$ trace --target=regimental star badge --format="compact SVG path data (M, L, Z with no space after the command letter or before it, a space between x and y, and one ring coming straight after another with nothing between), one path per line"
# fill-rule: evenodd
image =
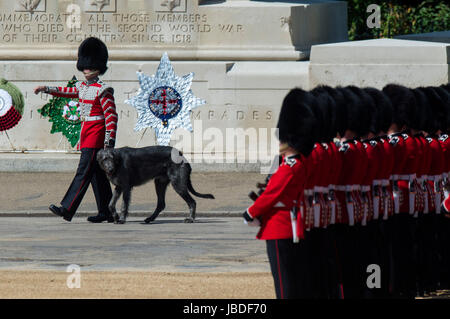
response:
M190 120L190 111L195 108L206 103L205 101L194 96L190 88L194 74L192 73L179 77L175 74L167 53L164 53L160 61L156 74L153 76L147 76L141 72L137 72L140 88L135 96L124 102L135 107L138 113L138 119L135 127L135 131L139 131L147 127L151 127L155 129L158 145L169 145L172 133L176 128L181 127L192 132L192 126Z
M59 132L69 141L72 147L76 145L80 137L81 123L78 99L74 99L59 97L54 97L38 111L43 116L49 118L49 122L53 123L50 133L53 134ZM67 87L73 87L77 81L75 76L68 82Z

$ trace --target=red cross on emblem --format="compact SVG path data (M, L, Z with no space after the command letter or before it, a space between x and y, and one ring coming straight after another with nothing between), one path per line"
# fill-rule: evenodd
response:
M162 92L160 98L161 96L162 100L159 99L155 100L151 100L149 101L153 104L160 105L162 104L163 111L163 115L166 115L167 113L167 106L175 103L178 103L178 99L167 99L167 93L166 88L162 88Z

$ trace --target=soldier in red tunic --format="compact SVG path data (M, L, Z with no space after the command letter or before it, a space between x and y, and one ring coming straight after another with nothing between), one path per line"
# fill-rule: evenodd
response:
M360 276L360 264L357 239L358 232L355 226L357 222L359 209L360 198L358 195L357 184L360 179L361 172L360 168L361 160L361 153L357 145L357 137L365 129L363 124L364 120L360 121L365 116L360 112L364 109L360 106L361 100L351 89L341 87L336 89L343 97L345 102L342 104L337 104L338 112L344 115L343 120L339 135L340 139L340 145L339 152L342 160L342 164L336 188L336 194L339 209L336 215L335 234L337 250L337 259L339 262L339 272L341 276L343 291L342 298L361 298L360 282L362 279Z
M379 173L383 171L384 150L378 140L378 135L380 131L381 121L381 114L382 109L379 104L384 102L381 99L382 92L374 88L364 88L363 91L371 97L373 103L367 102L364 106L369 110L370 118L367 135L362 136L362 142L365 150L365 154L368 164L362 183L362 191L365 201L364 214L361 223L361 228L360 239L361 249L360 249L362 261L361 276L364 278L368 265L376 264L381 266L380 253L379 212L381 188L381 174ZM363 298L376 298L379 294L380 289L369 289L366 284L363 284Z
M394 163L393 146L389 143L387 132L392 123L392 105L388 97L382 91L368 87L367 92L371 95L375 102L377 108L378 120L378 129L377 136L372 139L377 142L375 148L378 149L378 155L379 167L374 179L372 191L374 202L374 214L372 222L376 227L375 231L375 246L377 247L378 261L374 263L379 265L382 270L381 282L381 286L376 294L377 297L386 298L390 296L390 278L388 269L390 269L391 257L390 219L393 213L394 208L392 190L390 186L390 180Z
M80 110L82 125L78 147L82 150L77 172L66 194L61 202L61 206L50 205L49 209L55 214L62 217L67 221L71 221L90 184L92 185L98 208L98 215L89 217L88 221L96 223L106 221L113 222L108 206L112 196L111 187L104 172L99 166L96 160L96 155L99 150L105 148L113 148L115 144L118 117L113 95L114 90L97 77L107 71L108 50L101 40L91 37L83 41L78 50L77 69L85 74L86 80L77 82L73 88L40 86L35 89L35 93L44 92L56 96L75 98L79 98Z
M394 164L393 173L394 177L393 184L394 195L396 203L396 213L393 217L392 242L393 272L390 274L394 277L393 288L392 286L394 297L401 298L411 298L415 297L415 275L413 253L413 240L411 232L411 216L414 212L415 194L416 190L415 177L417 166L417 161L416 157L418 152L417 142L409 134L409 127L414 120L416 108L416 100L413 92L409 89L399 85L389 84L383 88L383 91L390 99L394 109L393 118L393 122L389 130L390 136L390 142L394 147L395 160Z
M321 121L319 138L321 143L317 143L313 152L319 149L326 152L321 160L323 163L320 167L321 169L320 178L318 182L318 189L321 199L324 203L320 213L320 224L311 232L317 235L314 239L312 248L310 258L316 261L313 265L316 281L312 283L319 289L317 296L320 298L335 299L339 298L340 293L337 269L335 243L333 226L335 222L336 206L335 191L336 177L340 169L340 161L338 155L338 149L332 140L337 136L336 125L336 104L333 98L329 93L330 87L320 86L311 91L317 99L317 107L320 112L319 117Z
M436 133L439 137L439 141L443 153L442 182L439 186L434 184L440 188L440 192L436 192L436 195L441 194L436 197L436 205L440 201L442 202L441 206L436 208L436 220L435 227L437 234L437 251L440 262L440 266L438 270L439 274L439 278L438 289L450 289L450 245L447 244L450 242L450 199L449 195L450 187L449 181L450 163L450 140L449 136L450 132L450 84L434 88L439 95L442 105L441 113L438 113L439 125L439 129Z
M308 262L305 258L306 253L303 241L304 236L303 221L300 211L299 206L303 196L308 168L306 159L312 151L315 141L316 120L309 105L314 102L314 98L311 94L300 89L292 89L285 98L283 102L277 126L279 130L280 150L282 161L278 169L271 177L264 191L246 211L242 216L249 225L259 225L260 229L257 235L257 239L266 240L267 251L275 286L277 298L310 298L310 288L308 273ZM297 235L300 239L300 243L294 243L293 240Z

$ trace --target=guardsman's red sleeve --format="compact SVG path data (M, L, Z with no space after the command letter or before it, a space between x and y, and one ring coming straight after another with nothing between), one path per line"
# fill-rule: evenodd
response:
M109 144L109 141L112 140L114 145L116 138L117 127L118 117L116 107L113 94L110 90L106 90L100 97L100 101L103 111L105 118L106 133L105 136L105 144Z
M78 98L78 89L75 87L49 87L49 94L56 97L73 98Z
M247 210L247 211L252 218L256 218L268 213L272 210L274 206L281 202L284 205L289 209L293 208L292 207L292 202L287 201L283 203L283 199L286 199L286 190L288 186L293 179L294 176L292 168L288 165L281 165L278 169L272 176L265 190L257 199Z

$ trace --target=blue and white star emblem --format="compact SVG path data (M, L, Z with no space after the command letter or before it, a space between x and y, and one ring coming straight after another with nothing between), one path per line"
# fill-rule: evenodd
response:
M139 131L148 127L152 127L156 131L157 143L160 145L169 145L172 133L176 128L181 127L189 131L193 131L190 119L190 111L195 108L206 103L205 100L195 97L191 89L192 81L194 74L192 72L180 78L175 74L167 53L164 53L160 61L156 74L152 76L147 76L141 72L137 72L140 88L135 96L124 102L136 108L138 115L138 119L134 130Z

